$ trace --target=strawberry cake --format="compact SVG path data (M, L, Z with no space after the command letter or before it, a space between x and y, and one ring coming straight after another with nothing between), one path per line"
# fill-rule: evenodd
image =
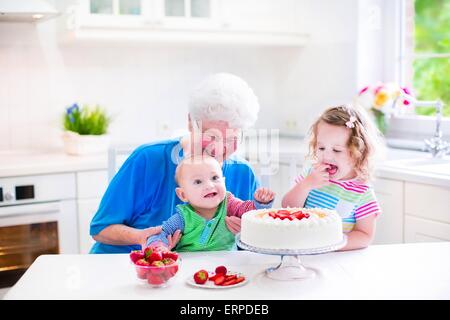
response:
M286 209L263 209L250 211L243 214L241 224L241 228L240 241L249 246L266 249L294 250L313 249L336 245L343 241L343 231L341 218L335 210L320 209L288 208Z

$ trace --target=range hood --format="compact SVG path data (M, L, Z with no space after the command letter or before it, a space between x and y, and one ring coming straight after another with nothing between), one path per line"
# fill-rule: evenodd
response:
M37 22L49 19L57 16L59 13L53 6L44 0L0 0L0 22Z

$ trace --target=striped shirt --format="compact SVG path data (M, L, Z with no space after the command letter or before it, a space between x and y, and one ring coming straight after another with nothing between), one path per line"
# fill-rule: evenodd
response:
M343 229L345 233L352 231L357 221L373 215L377 216L381 213L381 209L377 201L373 188L356 180L338 181L334 180L330 180L330 185L325 186L318 189L313 189L308 195L304 205L305 208L324 208L334 210L342 217ZM310 174L312 167L306 167L300 176L295 179L296 184Z

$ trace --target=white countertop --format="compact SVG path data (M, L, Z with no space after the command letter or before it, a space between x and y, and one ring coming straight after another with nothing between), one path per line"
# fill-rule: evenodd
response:
M53 173L70 172L89 170L94 170L107 169L107 153L78 156L71 156L58 149L53 150L26 150L0 151L0 177L8 177L30 175L49 174Z
M280 260L279 256L266 255L243 251L181 253L182 263L179 272L167 288L151 288L144 282L136 278L135 272L127 254L113 255L44 255L39 257L3 299L156 299L172 300L187 299L191 300L242 299L375 299L450 299L450 242L390 245L374 245L362 250L302 256L301 260L305 266L316 270L316 277L308 280L286 281L278 281L267 278L263 273L266 268L276 266ZM201 269L213 270L217 265L226 265L228 269L242 272L247 275L249 282L241 287L222 289L207 289L192 287L186 283L186 279Z

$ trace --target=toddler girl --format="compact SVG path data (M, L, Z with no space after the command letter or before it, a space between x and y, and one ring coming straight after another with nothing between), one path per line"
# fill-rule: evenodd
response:
M283 198L282 203L283 207L328 208L336 210L342 218L344 231L347 235L347 245L340 250L348 250L366 247L370 244L374 237L376 217L381 213L373 188L369 185L373 163L373 157L379 144L378 139L378 131L363 111L349 105L328 108L313 124L310 131L309 157L313 159L313 165L304 166L302 174L296 179L296 183L292 188Z

